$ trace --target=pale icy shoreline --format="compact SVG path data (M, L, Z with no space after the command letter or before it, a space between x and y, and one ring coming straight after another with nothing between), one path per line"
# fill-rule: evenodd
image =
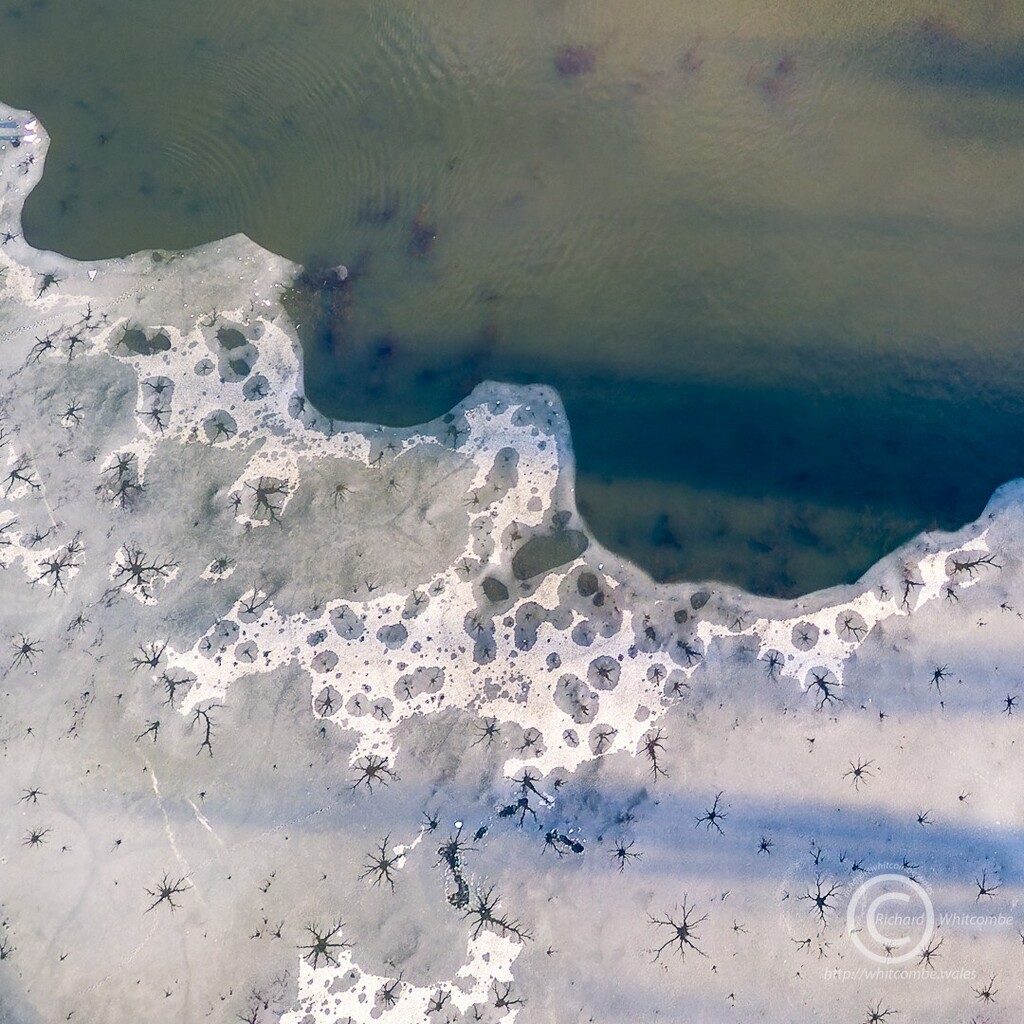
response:
M580 557L523 581L512 563L531 537L576 537L585 531L573 504L571 444L562 408L550 389L483 384L447 417L406 431L328 422L303 402L300 351L275 296L296 268L239 236L195 250L84 264L29 249L20 235L20 204L41 173L47 136L0 148L0 231L17 235L0 248L0 342L5 478L0 488L4 705L0 716L0 803L16 810L0 823L0 939L14 950L0 962L0 994L23 1020L75 1019L264 1020L422 1020L438 991L454 992L427 1020L486 1005L485 1019L735 1019L736 1010L768 1020L864 1019L866 1005L958 1021L983 1002L987 1020L1020 1006L1022 801L1012 788L1018 770L1015 659L1023 633L1024 480L1000 487L979 520L952 534L924 534L880 562L857 583L790 601L763 600L722 585L657 586L591 541ZM1007 922L941 925L935 964L972 977L871 979L842 917L856 884L885 867L926 882L939 917L979 905ZM652 960L682 899L699 906L701 954ZM458 820L479 837L466 852L468 904L452 908L452 866L437 851ZM383 839L402 900L367 875L367 858ZM343 919L330 964L303 949ZM503 902L475 928L472 907L494 885ZM147 911L165 876L184 888ZM35 904L21 896L43 877L54 881ZM807 896L837 886L820 915ZM439 814L437 831L423 831L421 811ZM822 972L852 969L857 976L837 983ZM631 841L642 860L613 856ZM998 1002L979 995L992 975Z

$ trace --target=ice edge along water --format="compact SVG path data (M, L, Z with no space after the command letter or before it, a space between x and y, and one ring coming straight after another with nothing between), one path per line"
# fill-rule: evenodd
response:
M258 587L187 650L166 650L167 664L195 676L179 709L188 716L203 701L224 698L237 678L297 661L309 674L314 698L328 684L356 703L323 716L359 735L354 760L371 753L393 757L393 733L400 721L454 705L542 732L544 753L507 762L510 777L529 765L543 773L623 750L634 754L643 735L674 702L666 675L691 677L709 645L719 640L750 638L776 675L826 695L819 678L839 692L845 663L878 624L977 583L989 557L986 523L1024 487L1020 480L1001 486L980 519L951 534L923 534L881 560L859 582L787 601L759 598L716 583L657 585L590 539L585 556L561 566L528 595L501 606L503 619L530 603L553 612L559 583L581 566L599 564L622 621L614 633L568 644L559 642L586 618L577 612L568 626L529 622L541 636L528 651L516 650L513 630L494 628L474 583L489 572L507 571L512 551L494 542L513 531L540 527L553 505L570 513L574 527L585 530L572 503L571 443L565 414L552 390L485 383L462 406L465 427L457 449L471 457L477 471L466 496L475 509L465 550L446 571L421 582L422 603L412 618L405 613L408 593L325 600L315 614L282 614ZM303 393L300 347L279 317L275 294L296 268L238 235L221 243L228 274L239 264L234 291L254 290L248 308L218 309L219 322L246 326L261 371L229 383L218 374L203 337L206 313L183 301L190 329L159 323L146 326L171 342L156 358L118 347L117 338L137 321L126 315L79 333L69 352L67 323L76 321L109 274L127 287L105 305L116 306L164 282L145 255L87 264L32 250L20 237L2 251L6 288L38 316L0 335L9 357L32 338L38 358L56 361L114 356L138 375L137 438L101 459L96 481L117 471L117 456L131 456L137 486L144 486L146 466L158 444L206 442L253 453L231 489L240 527L269 529L284 515L310 464L334 456L381 469L419 445L443 446L451 430L439 421L380 442L380 428L327 420L307 404ZM569 728L546 692L483 697L481 665L501 666L515 650L517 676L551 676L548 656L556 646L562 675L574 673L604 690L604 717L618 724L616 736L596 756ZM7 160L3 215L6 230L18 229L21 203L41 175L47 138L36 120L8 108L4 119L25 124L19 161ZM650 629L634 609L646 601L688 601L711 590L718 600L667 648L662 638L646 646L623 642ZM34 580L67 546L39 548L13 528L6 530L7 558ZM155 602L178 568L135 576L124 589L142 603ZM394 640L365 644L366 623L393 621L407 632L398 658ZM501 454L512 450L518 457L516 485L500 489L488 480ZM425 693L400 699L387 718L366 708L414 688L410 677L426 672ZM17 473L4 494L6 519L17 517L13 503L33 490ZM448 658L487 633L484 660ZM112 582L124 578L131 553L122 548L106 568ZM6 445L7 474L20 461L36 459L12 438ZM176 276L189 280L188 254L174 254ZM316 643L308 639L316 621L334 624ZM232 569L210 563L205 578L225 577ZM64 275L52 288L41 284L54 272ZM55 334L39 353L39 332ZM602 658L617 663L605 673ZM111 491L112 505L125 495Z

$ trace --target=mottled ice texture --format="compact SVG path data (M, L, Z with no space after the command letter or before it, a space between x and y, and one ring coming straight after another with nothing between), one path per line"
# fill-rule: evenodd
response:
M1024 485L1002 487L980 520L951 535L926 534L880 563L860 583L781 603L712 584L657 587L590 541L575 509L569 427L551 390L485 384L443 418L409 431L326 420L304 400L299 348L278 298L296 268L239 236L192 251L85 264L31 249L21 236L20 205L41 174L47 136L25 113L0 110L22 126L20 146L0 142L0 1021L20 1024L235 1021L322 1024L338 1021L1018 1021L1024 1004L1021 768ZM846 922L858 885L887 873L937 915L930 939L921 924Z

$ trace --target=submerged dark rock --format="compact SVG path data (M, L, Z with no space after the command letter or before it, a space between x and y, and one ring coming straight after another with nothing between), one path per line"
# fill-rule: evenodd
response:
M554 57L554 63L555 69L559 76L564 78L576 77L593 71L596 65L596 52L592 46L562 45L557 50Z
M437 235L436 225L427 220L429 209L425 203L418 211L411 225L408 251L411 256L418 257L426 256L432 251Z

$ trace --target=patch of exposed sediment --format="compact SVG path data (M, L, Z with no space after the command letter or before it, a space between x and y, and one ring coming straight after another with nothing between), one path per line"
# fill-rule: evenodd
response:
M0 665L0 995L14 1020L240 1019L250 1021L564 1019L568 999L579 1017L679 1019L684 1003L705 1019L825 1020L861 1003L953 1021L977 1003L979 990L1010 987L1022 886L1015 654L1023 635L1024 485L1002 487L979 521L953 534L925 534L881 562L856 585L776 602L711 583L660 587L595 544L575 509L569 426L552 390L485 384L441 419L406 431L330 420L306 402L297 342L279 296L298 269L239 236L186 253L150 253L88 265L32 249L21 236L20 205L41 174L47 136L25 113L3 110L19 144L0 143ZM839 990L827 971L876 966L844 916L862 880L900 874L951 913L912 958L919 968L943 953L960 971L940 988L853 974ZM961 913L973 901L992 915Z

